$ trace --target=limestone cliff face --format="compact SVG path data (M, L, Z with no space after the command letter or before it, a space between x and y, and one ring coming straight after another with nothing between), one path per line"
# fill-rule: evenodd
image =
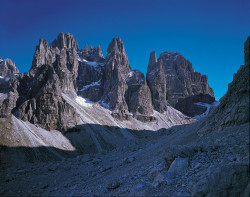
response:
M162 76L156 79L155 84L165 83L166 89L165 93L166 95L166 100L174 107L182 112L187 115L192 116L203 113L205 111L201 107L194 104L196 102L204 102L211 103L215 101L213 91L208 84L208 77L198 72L194 71L190 62L184 58L181 54L173 52L165 52L161 54L157 60L155 52L151 52L147 73L147 80L149 83L155 77L155 73L159 73L160 63L162 66ZM150 85L151 92L156 91L158 94L160 89L158 90L155 89L155 85ZM153 103L155 103L155 99L153 97ZM164 111L162 108L160 111Z
M139 120L144 121L153 121L154 119L152 116L153 110L150 90L146 82L144 75L139 71L132 71L130 67L127 55L121 38L114 38L111 42L108 48L107 52L108 52L105 63L104 84L104 93L102 98L104 103L108 104L109 108L113 111L114 116L119 119L129 119L132 113L133 117Z
M127 104L125 100L125 93L128 88L127 84L126 83L126 79L131 70L129 64L127 54L125 53L125 49L122 41L121 38L113 38L107 50L108 53L106 57L105 66L105 85L104 83L105 90L104 88L103 102L106 103L113 112L114 116L119 119L129 119L128 108Z
M67 102L64 98L69 98L74 100L79 96L94 102L98 103L111 111L112 116L120 121L128 120L132 117L143 122L148 122L155 121L158 112L165 114L168 108L167 101L170 97L171 91L182 89L181 83L177 83L175 87L170 87L173 82L168 78L169 73L168 66L172 68L171 73L185 73L175 80L187 80L182 77L190 76L191 83L197 82L197 88L191 88L187 85L184 92L186 96L194 95L201 89L203 93L210 90L206 83L207 78L195 73L185 60L169 65L169 60L164 59L165 53L157 60L155 52L151 54L147 75L145 80L144 74L137 70L131 70L123 42L120 38L113 38L109 45L106 58L103 57L101 46L89 48L86 44L84 49L80 49L73 35L69 33L60 33L54 41L49 45L46 40L40 39L34 54L31 68L27 74L13 74L19 72L12 62L8 60L0 62L0 64L5 65L1 70L3 76L0 80L0 99L2 104L0 107L0 117L7 117L12 114L22 120L30 122L48 130L56 129L64 132L78 124L80 118L76 108ZM171 101L175 101L174 96Z
M127 85L128 85L128 89L125 94L126 101L128 105L129 111L134 114L133 115L135 118L144 122L153 121L155 118L152 116L153 112L153 108L152 104L151 93L144 76L144 74L137 70L135 70L130 72L129 76L126 81Z
M246 40L244 48L245 56L245 64L240 67L236 74L234 74L233 80L228 86L228 90L224 96L220 100L219 106L212 110L208 117L204 121L201 128L199 129L198 133L202 135L203 133L210 132L216 130L221 130L226 127L236 125L240 125L249 122L250 119L249 114L249 110L250 84L249 79L250 69L249 71L250 64L249 60L250 54L250 37Z
M161 113L162 113L167 110L166 99L166 79L164 73L163 63L162 61L158 61L156 57L156 53L154 52L153 51L150 55L149 63L147 73L147 81L149 85L149 87L151 91L152 102L155 110L156 110Z
M36 49L33 59L32 66L29 72L15 77L10 80L9 83L8 97L2 103L6 103L2 108L10 109L4 113L2 111L2 116L8 116L9 113L13 113L17 117L21 119L38 125L46 129L57 129L62 131L66 131L70 127L74 126L79 118L72 106L71 106L63 99L62 94L67 94L72 97L76 96L77 85L76 80L78 72L78 56L76 50L77 46L72 35L70 34L63 35L61 32L58 36L58 40L55 40L49 47L46 40L41 39Z
M17 67L16 67L14 62L10 59L8 59L8 58L4 60L0 57L0 76L1 78L10 76L10 75L14 74L19 73L19 71Z

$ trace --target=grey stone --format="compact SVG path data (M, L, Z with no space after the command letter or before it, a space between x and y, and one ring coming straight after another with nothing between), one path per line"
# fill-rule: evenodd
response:
M187 169L189 165L188 158L176 158L171 165L168 171L168 174L169 172L170 176L174 176L179 175L183 173L185 173L185 172Z
M140 71L136 70L132 71L131 71L129 76L126 80L126 82L128 86L128 88L125 94L125 98L128 105L128 108L130 112L132 112L134 117L139 120L144 122L153 121L154 117L152 116L153 112L153 108L152 104L151 93L144 76Z
M60 49L65 48L78 50L79 48L77 42L73 36L73 35L69 33L65 33L65 34L61 32L61 33L58 34L57 39L53 41L51 45L55 48L56 47L58 47Z
M108 190L113 190L118 188L119 186L120 188L120 182L118 180L114 180L112 181L107 183L107 186L106 186Z
M8 58L4 60L0 57L0 77L7 77L17 73L19 73L19 71L17 67L16 67L14 62L10 59L8 59Z
M131 118L128 112L128 108L127 104L125 100L125 93L128 88L126 83L126 79L131 70L129 64L127 54L125 53L125 49L121 38L113 38L107 50L108 53L106 57L105 66L105 86L103 98L103 102L106 103L113 112L113 116L118 119L122 120Z
M152 185L153 187L157 187L164 182L165 178L164 177L161 173L158 173L156 177L155 177L153 182Z
M210 168L207 172L207 178L205 177L199 177L197 182L194 182L190 184L190 188L189 190L192 196L240 196L247 192L248 188L249 179L248 174L248 167L247 165L243 163L238 163L240 164L227 164L223 166Z
M213 90L209 87L208 82L208 77L197 72L192 68L192 64L187 60L180 54L175 52L165 52L161 54L157 60L156 56L156 52L151 52L149 62L147 73L147 81L149 85L152 95L152 100L154 107L157 111L163 112L165 110L164 107L158 107L160 106L164 106L166 100L173 106L185 114L191 116L198 115L205 112L206 108L193 104L199 102L211 103L215 100L214 97ZM157 103L162 102L160 105Z
M152 102L154 109L161 113L162 113L167 110L166 99L166 79L164 73L163 62L161 61L157 61L155 52L151 52L149 62L146 79L151 92Z

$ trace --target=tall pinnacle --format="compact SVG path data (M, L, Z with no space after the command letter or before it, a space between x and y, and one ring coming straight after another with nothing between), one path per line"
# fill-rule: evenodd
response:
M68 33L65 34L61 32L61 33L58 34L57 39L53 41L51 45L53 46L51 47L58 47L59 49L66 48L71 48L77 50L79 49L77 42L73 36L72 34Z

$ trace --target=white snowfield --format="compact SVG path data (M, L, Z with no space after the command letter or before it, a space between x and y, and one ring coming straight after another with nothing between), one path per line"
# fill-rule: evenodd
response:
M142 123L144 122L139 121L132 117L129 121L119 121L112 117L112 112L108 109L102 106L102 103L96 102L97 103L92 102L87 99L77 96L75 100L71 99L68 95L63 94L63 98L71 105L76 109L77 113L79 113L81 117L82 121L80 124L90 124L88 123L94 124L110 126L117 126L121 128L126 128L136 130L152 130L156 131L162 128L167 128L171 127L175 125L187 124L195 121L194 120L186 116L179 111L170 106L167 106L168 108L166 112L162 113L162 114L156 111L151 115L156 116L157 120L153 122Z
M104 66L104 63L102 63L94 61L87 61L86 59L82 58L82 60L79 56L78 61L83 62L87 64L96 68L99 64L99 66Z
M194 103L197 105L206 107L206 110L203 114L194 116L193 119L199 119L203 118L207 116L210 110L211 109L218 106L220 103L219 101L216 101L212 103L211 104L199 102L198 103Z
M76 102L81 105L85 107L92 107L93 104L94 103L82 97L78 96L76 98Z

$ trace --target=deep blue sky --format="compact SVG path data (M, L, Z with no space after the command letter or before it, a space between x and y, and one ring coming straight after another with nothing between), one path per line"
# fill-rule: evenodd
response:
M233 75L244 62L243 43L250 34L250 0L244 0L149 0L69 0L65 1L61 0L40 1L30 0L1 0L0 35L0 57L7 58L11 58L16 64L21 72L27 72L30 68L36 45L41 37L45 38L50 43L55 39L59 32L69 32L73 34L77 40L81 49L86 44L95 46L100 44L105 56L108 45L112 38L120 36L123 40L130 64L133 69L138 69L145 73L147 68L149 56L151 51L155 50L158 56L165 51L172 51L179 52L192 62L195 70L208 75L210 85L214 90L215 95L217 100L227 92L228 84L233 80Z

